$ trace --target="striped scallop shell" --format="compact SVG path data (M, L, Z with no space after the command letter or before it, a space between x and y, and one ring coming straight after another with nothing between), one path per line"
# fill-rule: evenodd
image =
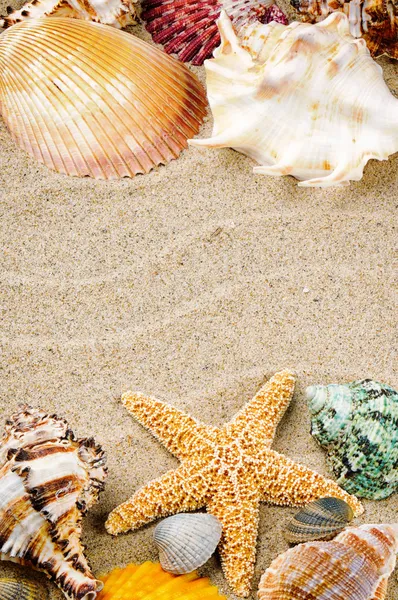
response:
M236 34L226 14L222 14L219 21L222 42L206 65L208 97L214 119L213 132L211 138L189 140L190 145L218 149L228 147L244 153L260 164L252 169L255 174L274 176L291 175L300 181L299 186L324 187L347 185L350 180L359 180L368 161L373 158L383 161L398 150L398 101L390 92L383 78L382 69L371 57L364 41L354 39L349 32L349 22L344 14L337 12L315 25L294 22L286 26L273 22L267 25L249 25Z
M330 497L322 498L310 503L302 509L285 525L284 532L284 536L287 541L294 544L307 541L332 538L341 531L352 521L354 514L350 506L344 501L338 498Z
M110 25L120 28L135 23L136 13L134 3L138 0L30 0L18 10L9 9L7 16L0 20L0 27L9 27L25 19L37 18L51 16L65 17L82 19Z
M0 558L36 568L45 572L62 590L67 598L74 600L93 600L103 584L95 579L84 555L84 549L80 541L82 517L90 506L96 502L106 477L105 458L103 451L91 438L77 440L65 421L36 409L27 406L22 408L7 422L0 453Z
M237 29L250 23L259 21L263 23L274 21L287 24L287 19L279 7L270 0L143 0L143 10L141 17L146 23L146 28L152 35L155 42L164 45L164 50L169 54L176 53L181 61L191 61L195 65L202 65L204 60L211 57L214 50L220 43L220 37L216 22L222 10L226 11Z
M394 525L363 525L359 527L349 527L330 542L309 542L298 545L277 557L263 575L259 583L258 600L323 600L381 600L385 597L388 580L395 566L398 543L398 524Z
M158 563L146 562L140 565L130 564L123 568L118 568L100 578L104 583L104 587L97 600L147 600L228 600L225 596L220 595L216 587L211 584L208 578L200 578L195 572L179 576L175 576L164 571Z
M15 142L40 162L59 172L76 176L89 176L99 179L114 179L148 172L155 166L176 158L187 145L187 138L197 133L206 111L206 99L204 91L196 78L187 68L159 50L131 35L107 26L75 19L44 18L24 21L6 30L0 37L0 99L1 113Z
M0 600L43 600L48 597L43 588L41 588L34 582L23 579L0 578Z
M355 38L363 37L372 55L376 57L385 54L398 60L398 0L291 0L291 3L302 16L305 21L318 22L324 19L329 14L336 11L343 12L349 17L350 31Z
M159 550L159 557L162 568L169 573L177 574L190 573L204 564L214 553L221 537L222 527L217 518L210 514L202 513L183 513L174 515L163 520L155 527L154 540Z

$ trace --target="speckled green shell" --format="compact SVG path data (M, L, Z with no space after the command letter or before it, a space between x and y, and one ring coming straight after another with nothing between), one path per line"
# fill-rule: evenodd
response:
M398 392L387 385L367 379L343 385L312 386L306 389L311 417L311 433L315 438L327 451L327 461L337 478L337 483L347 491L360 497L372 499L383 499L398 491Z
M35 583L31 581L24 579L0 578L0 600L45 600L48 596L46 591Z

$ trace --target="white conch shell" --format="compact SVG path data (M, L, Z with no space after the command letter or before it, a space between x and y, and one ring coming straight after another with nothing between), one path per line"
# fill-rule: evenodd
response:
M19 9L11 12L0 21L0 27L8 27L29 18L36 18L53 16L75 18L87 20L122 28L128 25L136 23L136 12L134 4L138 0L34 0L28 2Z
M386 594L388 579L395 567L398 548L398 524L381 524L379 525L364 525L357 527L348 527L331 542L309 542L301 544L277 557L263 575L259 583L258 600L383 600Z
M326 187L361 179L366 162L372 158L383 160L398 150L398 100L393 97L383 79L382 70L371 57L363 39L356 40L350 35L347 17L341 13L334 13L321 23L314 25L295 22L288 26L273 22L266 25L251 25L240 30L238 39L227 15L223 13L218 22L222 40L221 45L214 53L215 58L206 62L208 96L214 119L212 138L189 140L190 145L219 148L231 147L249 156L262 165L254 168L254 172L269 175L292 175L302 182L298 185Z
M12 561L44 571L60 588L68 599L75 600L95 600L97 593L102 587L102 583L94 578L84 555L84 549L81 543L81 520L86 511L96 500L103 487L106 476L104 451L91 439L76 439L65 420L27 406L21 408L7 423L0 449L0 559Z
M217 518L210 514L202 513L180 513L167 518L160 522L154 530L154 540L159 550L159 557L162 568L166 571L175 574L190 573L204 564L213 554L221 538L222 527Z
M26 20L6 30L0 37L0 110L14 141L40 162L59 172L75 176L89 176L99 179L115 179L149 172L155 165L164 164L177 157L187 145L187 139L197 133L206 111L206 100L203 88L195 76L183 65L156 48L127 33L105 25L81 20L54 17Z

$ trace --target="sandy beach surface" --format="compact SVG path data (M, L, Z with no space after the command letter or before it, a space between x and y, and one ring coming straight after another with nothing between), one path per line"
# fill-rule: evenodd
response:
M187 149L178 160L135 179L108 183L68 178L45 169L15 147L4 125L0 120L1 265L0 270L1 321L0 370L1 425L22 401L66 417L78 436L93 435L108 452L109 480L99 502L84 521L84 543L96 574L130 562L158 559L152 539L154 525L114 539L103 530L107 513L146 482L179 464L152 436L135 423L120 403L120 393L133 388L156 396L211 424L224 424L274 372L287 366L298 375L295 397L277 432L275 449L327 475L324 452L311 437L309 416L304 395L305 386L316 383L346 382L367 377L398 387L397 352L397 247L398 155L383 163L371 160L361 181L340 189L299 189L294 178L273 178L252 174L253 161L229 149L218 151ZM288 547L281 534L282 523L296 510L262 505L254 588L271 559ZM381 502L365 502L366 512L357 522L390 522L398 519L398 495ZM234 599L222 575L218 558L214 556L202 570L230 600ZM387 59L380 59L390 88L398 93L398 65ZM397 574L391 576L387 600L398 598ZM22 573L20 568L1 562L0 575ZM61 599L61 594L49 583L50 599ZM209 115L200 135L208 135L212 129ZM149 40L139 26L130 30ZM204 68L193 69L204 81Z

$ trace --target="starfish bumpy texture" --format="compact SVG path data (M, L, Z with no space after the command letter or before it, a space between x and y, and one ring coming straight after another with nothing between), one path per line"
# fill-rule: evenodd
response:
M300 506L321 497L332 496L345 500L358 516L364 509L356 498L343 491L336 483L270 449L277 426L293 395L295 380L293 373L286 370L278 373L263 386L253 399L244 406L231 421L221 428L205 425L167 404L139 393L125 393L122 398L123 403L136 419L156 436L171 453L181 461L181 465L139 489L131 498L112 511L105 526L110 534L116 534L137 528L155 519L179 512L193 511L204 507L221 521L223 529L219 550L224 573L235 593L241 596L248 596L254 570L260 501L279 505Z

